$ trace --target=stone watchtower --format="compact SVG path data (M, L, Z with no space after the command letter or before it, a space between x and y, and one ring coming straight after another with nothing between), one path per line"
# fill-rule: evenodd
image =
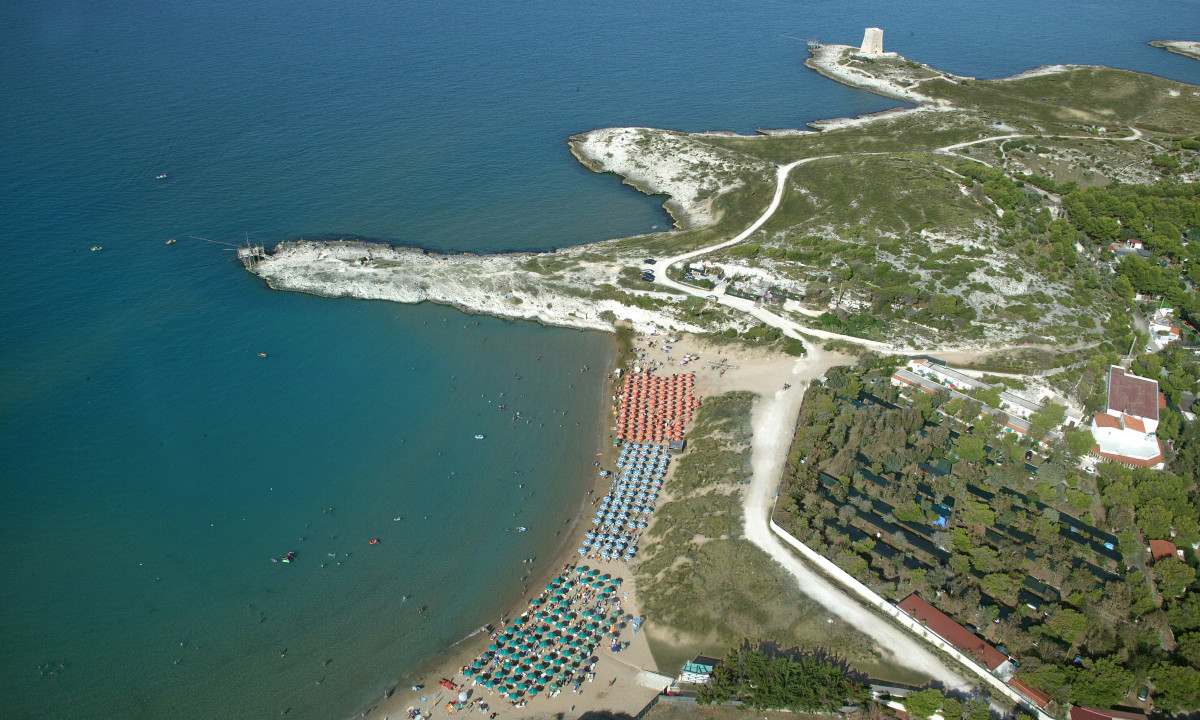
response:
M860 50L863 55L873 56L883 54L883 29L871 27L865 29L864 38Z

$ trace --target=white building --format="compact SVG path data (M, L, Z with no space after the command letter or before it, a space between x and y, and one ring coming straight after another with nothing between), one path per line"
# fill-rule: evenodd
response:
M908 367L912 372L934 380L952 389L962 391L991 389L993 386L979 379L971 377L945 365L925 359L916 359L908 361Z
M1042 405L1031 401L1017 394L1007 391L1001 391L1000 396L1001 402L1000 409L1011 415L1015 415L1028 420L1032 415L1042 409Z
M1151 346L1147 348L1154 351L1160 351L1172 342L1181 341L1181 329L1173 323L1173 308L1160 307L1156 310L1149 323L1149 330L1151 338Z
M1161 444L1155 435L1159 420L1159 409L1165 406L1165 399L1158 389L1157 381L1132 375L1119 366L1111 366L1108 380L1108 402L1105 412L1094 414L1092 433L1097 442L1091 452L1102 459L1130 466L1160 469L1164 466Z
M883 30L879 28L871 27L865 29L864 38L860 50L862 54L870 56L875 56L883 54Z

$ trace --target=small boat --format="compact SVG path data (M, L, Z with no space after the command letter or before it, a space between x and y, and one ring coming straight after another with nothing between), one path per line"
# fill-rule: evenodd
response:
M439 682L440 686L452 692L460 690L460 686L445 678L442 678Z
M160 174L155 177L159 180L164 179L168 178L166 174Z
M519 526L516 528L518 532L526 532L528 528L524 526Z
M167 245L175 244L178 241L174 238L170 238L164 243Z
M475 439L480 440L485 439L485 435L481 434L476 434L474 437Z
M379 543L379 538L374 538L369 541L370 546L371 545L375 545Z

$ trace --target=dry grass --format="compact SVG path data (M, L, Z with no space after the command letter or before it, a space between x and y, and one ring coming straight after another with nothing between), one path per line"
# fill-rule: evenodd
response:
M658 668L669 674L697 652L722 654L746 638L765 638L789 645L823 646L851 659L874 660L872 642L844 624L828 622L824 610L804 595L796 584L766 554L742 538L743 520L739 488L750 476L748 441L753 394L731 393L704 401L689 437L689 451L675 468L668 487L672 498L661 504L643 541L642 561L634 568L644 609L651 620L646 628Z

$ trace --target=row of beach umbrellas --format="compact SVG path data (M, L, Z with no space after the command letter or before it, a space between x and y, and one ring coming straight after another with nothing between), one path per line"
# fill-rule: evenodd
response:
M694 372L667 376L631 375L626 378L619 396L616 411L616 435L619 440L660 443L666 440L682 440L684 426L692 419L694 408L700 404L693 396Z
M496 635L486 651L474 660L465 672L467 678L510 699L536 696L539 692L556 690L585 665L590 664L595 648L604 637L619 637L618 623L621 611L607 611L607 602L616 596L621 580L586 566L564 572L547 584L545 590L531 602L529 611L509 623Z
M597 527L588 531L578 551L585 558L601 560L628 561L633 559L638 551L637 541L654 511L660 488L669 463L666 448L650 444L630 443L623 446L618 463L623 468L617 480L600 502L591 523Z

